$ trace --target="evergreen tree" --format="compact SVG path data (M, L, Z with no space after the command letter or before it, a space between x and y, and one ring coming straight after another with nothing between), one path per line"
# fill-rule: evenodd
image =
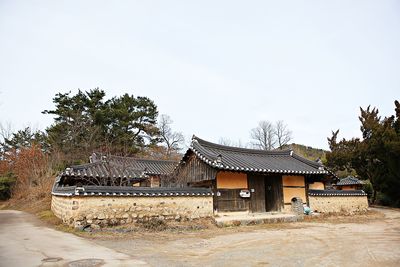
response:
M365 110L360 108L361 114L359 118L361 124L362 140L355 138L348 140L343 139L338 142L337 137L339 131L333 132L332 138L328 138L331 152L327 153L327 166L336 171L341 170L355 170L361 179L368 179L374 188L373 201L375 201L377 192L384 194L391 204L396 206L400 206L400 193L398 189L400 185L400 133L399 129L400 121L400 105L398 101L395 101L396 109L396 115L390 117L380 118L378 109L369 107Z
M49 140L54 149L61 151L67 155L72 155L77 158L86 158L88 154L93 149L99 146L99 142L102 138L102 133L107 127L104 116L106 115L107 104L104 100L105 92L97 88L86 92L79 90L76 95L70 96L71 92L63 94L59 93L52 99L56 106L55 110L46 110L42 113L55 115L54 124L47 129Z
M112 149L116 152L126 154L124 155L137 153L141 149L148 145L152 145L159 142L158 135L158 129L156 125L156 119L158 115L157 108L153 101L146 97L138 97L136 98L132 95L124 94L123 96L117 98L113 98L110 102L108 117L109 123L109 130L107 138L112 144Z
M106 100L104 91L98 88L84 92L80 90L76 95L71 95L71 92L63 94L59 93L52 99L55 104L55 109L42 111L45 114L55 115L54 124L47 129L50 144L55 150L63 152L69 161L79 159L84 160L94 150L105 150L112 153L117 153L125 155L131 155L136 153L148 145L159 142L158 135L158 130L156 126L156 119L158 114L157 107L152 100L146 97L134 97L133 95L125 94L120 97L115 97L110 100Z
M25 129L17 131L17 132L12 134L11 138L4 138L3 142L0 143L0 151L3 153L7 153L13 150L17 151L23 148L30 147L37 144L41 148L43 152L47 152L49 150L49 146L47 136L44 132L40 131L33 131L30 127L26 127Z

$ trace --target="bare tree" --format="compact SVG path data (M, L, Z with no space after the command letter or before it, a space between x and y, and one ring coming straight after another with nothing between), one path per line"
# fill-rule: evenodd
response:
M182 133L180 132L175 132L171 129L171 125L173 122L171 118L167 115L163 114L160 117L158 125L160 135L167 148L167 152L169 156L170 155L172 151L177 151L181 148L180 147L184 142L184 137Z
M232 140L231 140L228 138L224 137L220 137L218 141L218 144L226 146L233 146L233 144Z
M270 150L274 148L276 143L275 132L274 126L271 122L267 121L260 121L258 125L258 127L252 129L250 133L251 138L254 140L252 143L254 147L264 150Z
M283 149L281 148L288 143L292 138L292 133L288 128L284 121L280 120L275 123L275 131L276 139L278 146L279 149Z
M3 124L0 122L0 160L3 157L6 150L6 146L5 141L11 138L11 137L13 133L12 127L10 122L5 122L7 123Z
M236 147L243 148L247 148L248 146L249 145L245 143L244 144L240 138L235 145Z
M249 146L245 143L243 143L241 139L237 139L239 140L236 142L231 140L231 139L224 137L220 137L218 141L218 144L226 146L237 147L242 148L246 148Z
M6 139L10 139L12 135L13 132L12 127L10 122L5 122L7 123L3 124L0 122L0 143L2 142Z
M284 121L280 120L273 124L268 121L260 121L257 127L251 130L250 135L253 140L252 145L257 148L264 150L271 150L277 147L280 149L289 142L292 138L292 132L288 128Z

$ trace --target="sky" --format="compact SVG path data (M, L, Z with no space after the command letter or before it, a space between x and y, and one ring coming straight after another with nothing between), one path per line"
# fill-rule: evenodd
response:
M92 89L98 87L104 90L109 98L127 93L137 96L147 96L156 102L160 114L168 114L173 120L173 129L182 132L188 140L193 134L216 143L221 137L244 143L250 142L250 131L261 120L276 121L282 119L293 133L293 142L310 146L328 149L327 138L333 130L340 129L340 137L349 138L360 135L359 107L377 106L382 116L394 115L394 99L400 99L400 2L395 0L369 1L135 1L30 1L0 0L0 124L11 124L15 130L28 126L43 130L53 122L51 115L43 115L41 111L54 108L52 100L56 93Z

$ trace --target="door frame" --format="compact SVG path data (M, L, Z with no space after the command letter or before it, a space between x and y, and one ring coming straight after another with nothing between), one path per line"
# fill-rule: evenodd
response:
M265 178L265 208L266 212L281 211L282 211L283 207L284 207L283 188L282 175L266 175ZM271 189L268 189L270 185Z
M250 173L247 175L248 179L248 188L250 191L250 200L249 211L255 213L262 212L266 212L266 204L265 200L266 202L265 196L266 198L265 189L265 176L260 174L256 174Z

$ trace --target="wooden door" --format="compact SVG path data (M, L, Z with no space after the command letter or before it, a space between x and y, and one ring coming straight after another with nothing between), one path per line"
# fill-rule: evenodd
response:
M248 199L240 197L240 191L243 189L218 189L217 193L215 197L216 201L214 200L215 205L214 208L215 209L222 212L235 211L245 211L249 210L249 203Z
M283 196L282 177L280 176L266 176L265 181L265 189L266 207L266 211L281 211L283 204Z
M251 193L250 202L250 211L253 212L264 212L266 211L265 192L265 181L264 176L260 175L248 175L248 186Z

